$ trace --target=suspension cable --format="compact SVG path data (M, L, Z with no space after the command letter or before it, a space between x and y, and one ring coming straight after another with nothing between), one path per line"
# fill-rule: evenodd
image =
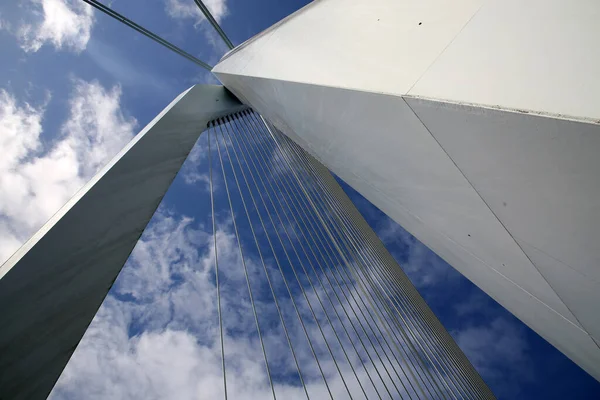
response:
M253 159L250 158L251 162L259 177L267 197L278 218L279 224L283 229L291 245L296 258L302 263L301 259L289 231L292 231L305 257L318 279L322 283L318 274L315 270L312 262L303 244L302 240L308 242L302 230L295 228L299 225L295 215L289 205L287 200L283 199L286 207L294 219L294 224L283 207L280 199L276 195L278 206L276 206L263 180L263 176L269 176L278 174L272 171L269 175L261 164L262 174L259 172ZM380 373L357 330L351 317L348 313L344 305L324 271L317 257L311 247L311 252L323 274L331 286L332 290L336 297L346 316L346 320L350 323L365 352L375 369L386 389L390 397L393 398L386 385ZM381 395L362 359L358 350L357 354L366 373L378 397L381 399ZM238 118L244 122L245 134L240 136L247 138L251 136L250 130L247 126L252 126L251 130L254 131L254 127L245 120L245 112ZM333 309L349 339L353 347L356 347L345 326L342 319L332 304ZM267 180L268 185L274 193L278 192L273 186L272 182ZM282 210L287 222L287 226L282 219L278 210ZM252 150L254 158L257 158L257 154ZM259 191L259 195L264 203L264 199ZM327 292L324 291L329 299L331 299ZM279 237L277 230L275 230L276 235ZM302 237L298 236L298 230ZM358 318L354 312L354 318ZM374 346L375 352L378 352ZM245 145L246 149L249 147Z
M334 335L343 353L345 358L349 365L366 399L368 396L356 372L334 325L330 318L318 292L313 283L301 259L298 256L299 263L323 311L326 318L334 333ZM349 335L343 324L342 320L335 308L328 293L325 291L331 305L347 335L359 359L361 358ZM276 228L277 226L267 208L266 207L266 203L260 192L258 192L259 196L267 210L268 217L271 223L275 228L275 233L283 246L283 243ZM287 258L292 266L291 260L284 246L283 248ZM252 200L257 211L259 210L254 200L254 198L251 193ZM261 223L264 230L266 231L264 224L261 217ZM282 226L287 234L287 229L284 224ZM266 235L269 242L270 243L269 235ZM256 181L254 181L254 186L257 186ZM277 257L274 252L275 259L277 260ZM320 283L320 278L317 276ZM277 212L276 207L275 210Z
M206 18L214 28L221 37L226 44L230 50L234 48L233 44L222 29L218 23L212 15L209 10L204 4L201 0L194 0L196 4L200 9Z
M382 398L387 394L390 398L473 399L494 399L493 395L374 233L326 168L313 157L251 109L217 119L209 124L209 174L213 193L211 158L213 133L224 181L224 189L243 268L270 389L274 397L276 384L296 379L307 398L313 387L332 398L361 396ZM281 368L281 354L271 353L272 345L282 349L285 341L294 361ZM231 196L238 196L243 207L241 219L247 219L249 226L241 226L233 209ZM250 281L261 277L267 281L255 295ZM300 325L287 319L287 312L296 312ZM302 348L297 335L306 335L309 347ZM309 368L309 348L319 369ZM257 246L242 244L241 234L249 238ZM269 322L258 318L259 311L272 316ZM282 297L277 285L284 285L289 297ZM296 297L303 297L307 304L296 304ZM320 376L325 386L313 386ZM215 204L210 200L214 225ZM261 299L270 292L271 297L266 303ZM295 279L293 290L288 285Z
M224 393L225 400L227 400L228 396L227 391L225 359L224 343L223 324L221 305L221 295L219 277L218 252L216 222L214 203L214 191L212 165L211 142L210 131L208 134L208 153L209 175L210 195L211 211L215 262L215 279L217 299L217 308L219 325L222 366Z
M247 217L251 231L271 293L285 334L286 339L296 366L298 374L308 400L309 396L307 389L295 351L287 327L285 320L282 313L276 293L271 280L255 230L252 223L250 215L238 178L236 171L233 164L233 160L230 154L224 132L226 132L231 143L232 129L231 124L225 124L225 120L221 120L221 124L219 126L223 140L225 150L231 166L236 184L238 188L242 202L243 208ZM259 210L253 197L252 192L236 150L232 145L233 152L251 197L254 208L257 212L263 229L266 233L266 229ZM268 241L278 266L281 270L279 260L268 236L267 237Z
M143 27L139 25L96 0L83 0L84 2L124 24L167 48L194 63L210 71L212 70L212 66L195 57Z
M255 302L247 265L242 246L241 236L240 236L236 221L235 214L225 171L225 167L223 161L220 148L220 144L215 130L216 145L223 176L224 184L228 200L235 235L237 239L241 262L243 266L244 273L246 280L250 301L258 335L265 364L267 376L272 394L274 400L276 399L276 396L270 368L263 338L262 330L260 326ZM214 121L212 124L213 128L215 127Z

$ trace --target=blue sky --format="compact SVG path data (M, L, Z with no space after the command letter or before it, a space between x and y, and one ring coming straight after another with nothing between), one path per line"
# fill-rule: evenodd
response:
M195 83L216 82L209 73L76 0L24 0L0 5L0 43L3 55L0 70L0 148L4 149L0 165L0 261L5 259L55 212L70 196L179 93ZM174 183L51 396L57 399L86 398L197 398L199 392L210 398L219 393L219 355L215 348L214 301L214 284L210 276L211 250L206 150L202 138ZM350 188L341 184L499 399L600 398L600 384L519 321ZM196 9L192 0L114 0L111 7L212 65L227 50ZM210 0L206 2L234 43L238 44L304 5L305 1L275 1ZM255 336L232 335L232 348L237 360L231 367L240 387L249 388L243 395L251 397L264 394L264 378ZM224 210L220 211L219 245L226 263L238 265L231 228ZM246 301L238 307L231 305L231 329L251 326ZM238 295L237 286L244 281L238 273L227 277L232 298ZM291 388L287 393L292 397L297 393Z

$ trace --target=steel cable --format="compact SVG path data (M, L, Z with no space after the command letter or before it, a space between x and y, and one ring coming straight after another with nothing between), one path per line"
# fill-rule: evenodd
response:
M212 70L212 66L195 57L169 42L150 31L127 18L96 0L82 0L86 3L111 17L135 30L165 47L181 56L210 71Z
M237 226L235 215L228 185L223 161L221 153L220 146L215 129L215 137L217 145L217 150L223 176L224 184L226 191L232 219L235 235L237 239L240 256L243 267L254 318L259 339L265 363L267 375L274 400L276 397L273 382L261 330L256 309L254 298L247 267L242 247L241 240ZM211 126L214 128L214 121Z
M274 305L288 346L304 393L309 398L308 382L303 374L304 364L300 361L278 298L277 282L284 284L329 396L333 399L332 390L309 332L311 325L316 329L349 398L356 396L349 383L367 398L372 394L381 399L384 393L391 398L416 398L494 399L493 394L447 332L326 168L298 145L251 110L246 110L209 123L209 176L219 323L224 388L227 399L227 379L225 369L225 351L221 304L210 132L214 133L231 216L271 391L274 398L276 381L272 373L265 345L255 297L246 260L252 253L245 254L236 218L224 163L228 161L249 227L242 233L249 235L256 248ZM313 323L307 327L286 276L292 274L305 301ZM263 249L271 254L282 279L278 281L272 279ZM345 364L338 364L337 357L342 357ZM313 307L312 302L318 303L318 312ZM253 272L252 279L261 278ZM348 372L353 378L346 381Z

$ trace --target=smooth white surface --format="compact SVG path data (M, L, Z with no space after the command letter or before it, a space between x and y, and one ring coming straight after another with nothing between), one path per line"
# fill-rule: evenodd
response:
M600 125L495 110L412 99L405 99L509 232L516 240L544 277L592 336L600 339L600 314L596 308L600 303L600 177Z
M600 36L600 0L490 0L485 2L479 11L442 54L408 94L418 96L517 109L532 110L538 112L600 120L600 102L598 96L600 92L600 53L598 49Z
M265 31L244 45L240 50L231 52L214 68L213 72L234 70L245 75L312 83L338 87L359 89L366 87L375 92L405 94L441 53L482 4L484 0L421 0L417 1L359 0L328 0L314 2L273 29Z
M568 2L556 0L460 2L401 0L378 0L367 5L358 1L324 0L310 5L282 23L251 40L222 60L213 70L220 80L359 192L592 375L600 380L600 349L597 344L600 325L597 315L600 250L598 242L600 179L600 126L594 123L599 118L600 62L595 42L600 35L596 22L600 3L589 0ZM456 112L448 103L442 113L437 97L451 103L473 104ZM572 117L580 122L561 121L560 114ZM531 115L515 113L514 109L529 110Z

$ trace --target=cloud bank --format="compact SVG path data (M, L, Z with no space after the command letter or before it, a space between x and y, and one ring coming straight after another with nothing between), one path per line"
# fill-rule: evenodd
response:
M21 24L15 33L22 49L28 52L37 52L43 46L48 44L59 50L65 49L79 53L85 49L90 38L94 19L92 7L79 0L29 0L27 6L32 8L30 21Z
M26 240L38 229L81 187L133 137L137 122L123 113L120 106L121 90L119 86L107 89L95 80L91 82L75 79L69 101L69 114L55 140L49 143L42 140L42 124L46 106L34 106L18 100L6 90L0 90L0 145L5 151L0 163L0 262L4 261Z

